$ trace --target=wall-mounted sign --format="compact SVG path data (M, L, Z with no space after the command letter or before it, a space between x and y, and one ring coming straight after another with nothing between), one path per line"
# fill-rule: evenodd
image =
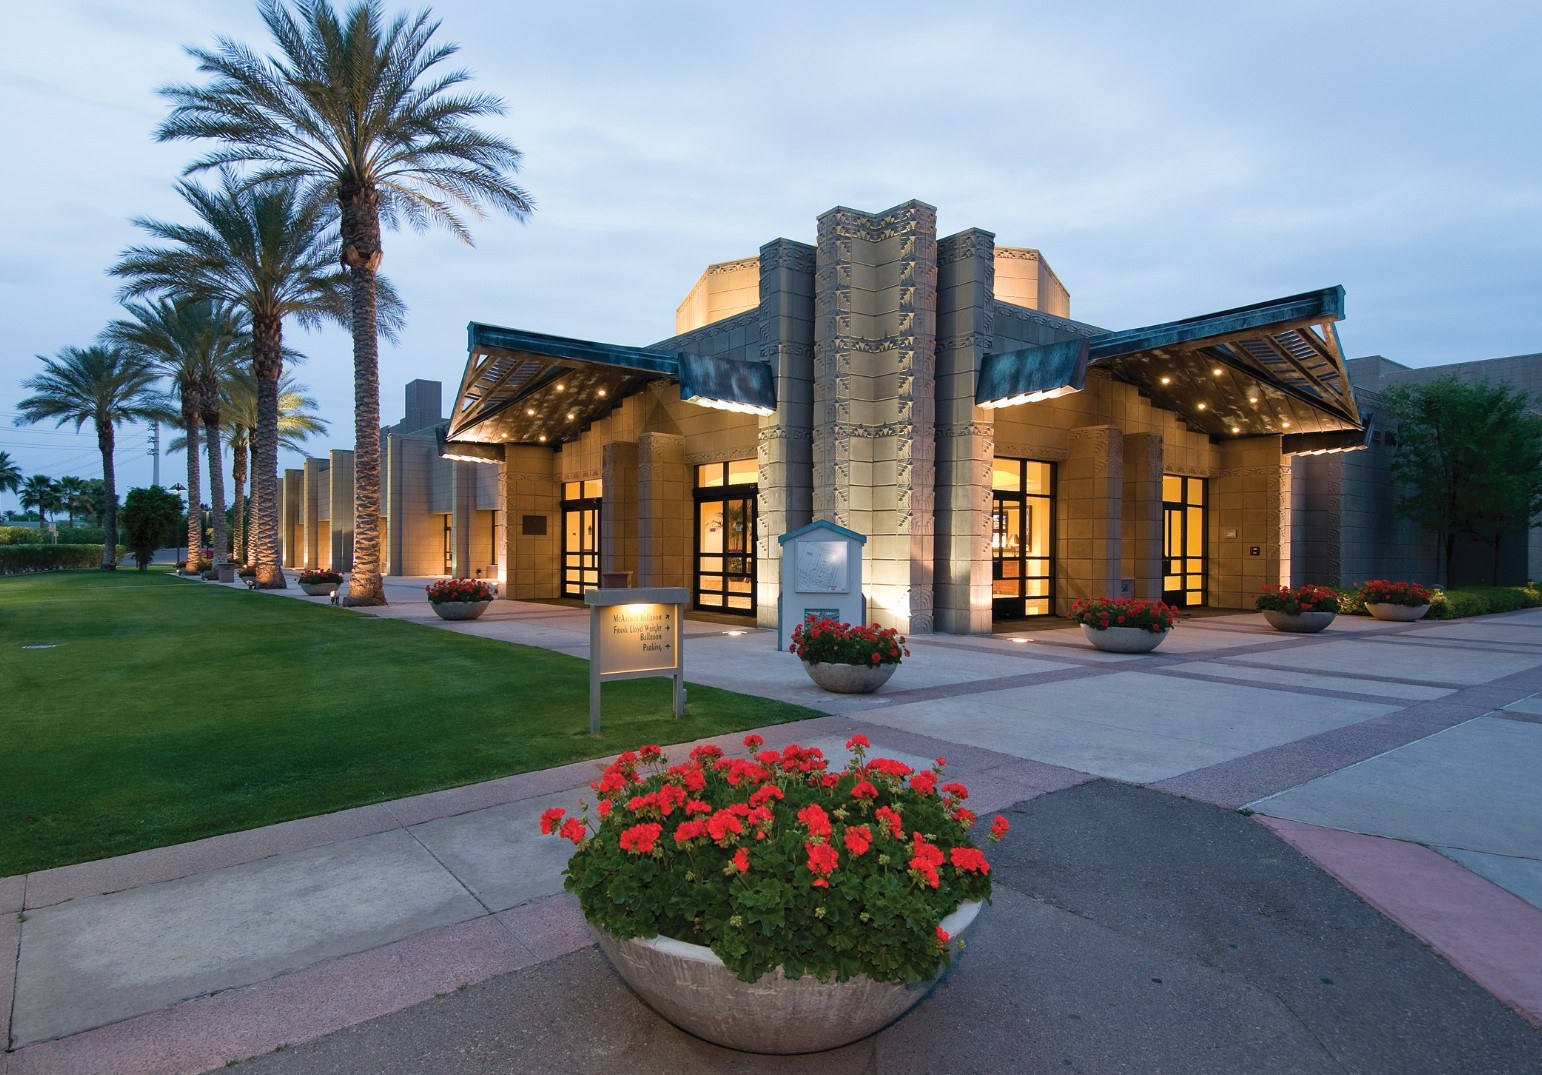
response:
M590 610L591 642L590 677L590 733L598 734L601 727L601 686L606 681L666 675L674 679L673 706L675 718L683 716L684 703L682 614L691 597L686 588L603 588L585 591L584 599Z

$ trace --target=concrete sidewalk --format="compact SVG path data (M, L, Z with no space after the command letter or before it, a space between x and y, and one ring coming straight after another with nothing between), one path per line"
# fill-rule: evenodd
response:
M983 811L1062 797L1096 777L1128 782L1226 809L1208 811L1297 862L1282 838L1419 937L1511 1008L1542 1020L1542 792L1535 777L1542 754L1542 609L1471 621L1393 625L1343 617L1323 636L1281 636L1247 615L1190 619L1152 656L1103 655L1063 628L994 638L926 637L879 696L847 698L819 693L768 632L689 620L685 656L691 681L812 705L832 715L764 731L770 741L813 741L835 756L851 731L863 730L884 753L921 761L944 753ZM10 1013L9 1044L0 1071L202 1071L402 1010L458 988L558 960L540 973L583 976L589 935L561 887L562 843L537 836L534 820L544 806L573 803L600 763L585 763L101 862L0 880L0 961L15 959L14 982L0 965L0 1012ZM479 621L448 625L433 615L417 581L392 582L388 609L327 611L388 616L587 656L587 619L582 609L501 600ZM1042 894L1030 883L1009 881L1030 918ZM1103 835L1088 830L1065 853L1088 854ZM1119 832L1118 803L1145 802L1112 797L1106 826ZM1243 820L1232 809L1246 805L1267 824Z

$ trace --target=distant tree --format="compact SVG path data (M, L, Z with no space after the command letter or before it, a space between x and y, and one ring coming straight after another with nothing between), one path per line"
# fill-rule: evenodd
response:
M183 515L183 503L175 494L158 486L135 488L129 491L122 510L122 543L134 554L139 571L146 571L156 549L173 544L179 539Z
M249 470L250 451L256 431L258 386L255 376L248 371L239 371L228 380L222 420L225 428L227 442L232 451L232 479L234 487L234 501L232 515L235 557L238 562L248 562L246 508L243 501ZM307 387L295 381L291 374L284 372L277 387L277 423L279 447L298 452L308 437L326 433L329 423L315 415L317 403L308 393ZM286 349L286 363L298 360L300 356Z
M351 274L351 313L355 374L355 552L348 604L384 605L378 520L380 513L380 440L377 306L383 229L403 220L415 226L441 225L469 245L472 237L462 214L480 218L488 206L523 220L533 209L526 192L512 182L522 153L506 139L479 129L476 122L505 112L498 97L464 90L470 74L442 67L458 46L433 40L439 25L427 10L388 19L381 0L359 0L341 17L328 0L259 0L259 11L279 52L266 58L232 39L220 38L215 49L188 49L211 79L206 85L174 85L161 90L174 107L156 134L161 139L201 139L219 143L188 170L239 164L255 166L259 177L303 181L334 199L340 215L342 261Z
M21 488L23 477L20 467L12 461L8 453L0 450L0 494L6 491L17 492Z
M87 480L76 476L66 476L57 480L63 508L67 513L71 527L75 525L77 515L88 516L91 509Z
M102 570L116 570L117 529L115 479L113 452L117 425L136 420L169 419L173 414L156 386L158 375L151 364L116 347L98 345L85 348L66 347L54 358L39 357L45 371L22 381L22 387L34 394L19 401L17 425L55 419L58 426L73 422L77 430L88 422L94 426L101 455L106 502Z
M48 521L48 513L57 511L63 505L57 481L44 475L32 475L20 487L20 500L23 508L35 508L38 513L38 527L40 531L46 530Z
M1492 580L1498 582L1500 543L1505 534L1542 525L1542 420L1528 394L1505 385L1466 382L1454 377L1444 377L1426 384L1396 386L1383 395L1386 406L1395 423L1397 443L1393 467L1400 486L1399 512L1437 536L1442 551L1443 577L1450 583L1456 539L1463 535L1488 543L1493 550Z
M91 478L86 480L86 490L84 495L89 506L84 509L90 516L97 527L103 527L107 508L105 482L100 478Z

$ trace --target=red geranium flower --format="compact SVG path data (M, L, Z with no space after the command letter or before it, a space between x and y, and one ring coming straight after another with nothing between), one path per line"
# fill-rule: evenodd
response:
M1007 819L1000 815L996 815L993 819L991 830L991 838L994 840L1000 840L1010 830L1010 825Z
M851 795L855 798L862 800L868 800L876 798L878 794L878 789L870 782L864 780L859 782L852 788Z
M749 865L749 858L746 850L741 847L736 852L731 861L732 864L741 874L747 872Z
M633 826L622 833L619 842L620 849L639 854L647 854L653 852L657 840L662 831L662 826L654 821Z
M540 830L543 835L550 835L555 830L557 822L566 814L565 808L553 807L543 812L540 818Z
M872 834L866 826L854 826L846 829L843 835L843 842L848 851L855 856L860 856L870 849L872 838Z

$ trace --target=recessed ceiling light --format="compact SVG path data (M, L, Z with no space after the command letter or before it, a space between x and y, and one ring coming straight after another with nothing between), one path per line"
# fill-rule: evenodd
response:
M1196 405L1199 410L1205 410L1207 407L1207 403L1201 402Z
M1248 400L1250 404L1258 404L1258 397L1254 396L1250 396Z
M535 408L531 407L526 409L525 413L529 416L533 416L537 413Z
M571 421L576 418L576 412L570 411L566 415L567 420Z
M1287 419L1286 421L1282 421L1282 427L1289 428L1291 424Z
M555 386L555 391L560 392L565 391L565 385L559 382Z
M1160 379L1160 383L1164 385L1170 384L1171 380L1172 379L1168 376L1163 375Z
M604 388L599 388L597 391L597 395L602 398L607 397L607 390Z
M1230 431L1234 434L1240 433L1240 428L1237 426L1232 426Z
M1216 376L1221 376L1224 371L1221 367L1214 367L1212 373Z
M538 441L543 443L547 441L547 436L543 434L538 436Z

